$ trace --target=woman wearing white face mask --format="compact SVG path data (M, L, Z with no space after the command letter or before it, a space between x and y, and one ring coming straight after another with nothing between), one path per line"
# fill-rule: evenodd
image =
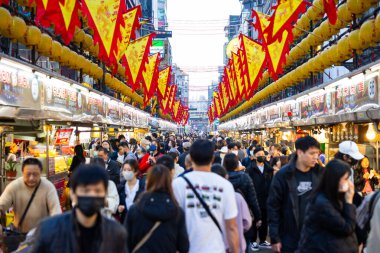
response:
M321 182L311 197L309 205L306 211L305 220L297 253L326 252L333 253L337 252L354 253L358 253L358 245L355 233L356 221L356 207L352 204L354 193L354 185L349 179L351 171L348 164L338 159L334 159L327 164Z
M145 184L144 180L138 180L137 176L139 172L139 166L137 160L128 160L123 164L121 173L124 178L126 182L119 185L118 189L120 201L120 204L118 208L118 212L121 223L124 221L126 213L128 212L128 210L132 205L138 198L141 193L145 191Z

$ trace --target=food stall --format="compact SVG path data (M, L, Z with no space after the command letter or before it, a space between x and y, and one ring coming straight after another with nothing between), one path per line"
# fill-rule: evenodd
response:
M247 130L262 131L263 142L268 140L279 144L283 140L294 141L301 136L310 135L318 139L321 144L321 149L325 152L326 160L330 160L338 150L339 143L345 140L351 140L357 143L360 151L368 157L371 166L379 170L379 132L380 110L379 87L379 77L380 61L377 61L340 77L281 101L270 104L240 117L221 124L218 129L229 132L238 130L242 131ZM250 123L247 127L244 122L248 119Z
M27 157L35 157L41 160L43 167L43 173L57 188L62 205L65 201L64 194L65 183L73 154L73 149L76 144L88 144L96 134L101 138L114 129L115 137L122 132L131 133L130 137L140 137L147 131L149 114L144 112L113 98L53 73L32 65L1 55L0 62L0 154L1 159L0 170L0 187L2 191L8 183L21 175L21 164ZM13 157L17 157L15 161L9 162L6 155L5 151ZM163 124L169 123L163 120Z

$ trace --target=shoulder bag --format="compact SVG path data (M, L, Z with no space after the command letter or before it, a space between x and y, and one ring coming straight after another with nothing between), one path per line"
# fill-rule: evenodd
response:
M200 202L207 213L213 221L221 233L223 234L222 230L220 226L220 225L215 217L212 213L208 205L203 199L197 191L193 185L188 178L186 178L183 174L182 178L186 181L188 185L194 193L195 194L197 198Z
M33 192L25 209L20 219L17 229L4 229L4 231L3 244L5 248L5 252L12 252L16 250L20 244L20 243L24 241L26 237L26 233L25 235L24 233L17 231L20 230L23 223L26 217L28 211L34 198L39 187L41 183L41 180Z
M147 234L143 237L141 241L136 245L132 251L132 253L136 253L149 239L153 233L159 226L162 223L159 221L157 221Z

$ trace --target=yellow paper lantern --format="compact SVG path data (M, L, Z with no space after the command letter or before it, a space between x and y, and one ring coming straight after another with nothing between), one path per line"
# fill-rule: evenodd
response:
M9 11L6 9L2 7L0 7L0 30L7 30L9 29L12 22L12 17Z
M74 35L73 40L76 44L79 44L84 41L85 33L83 30L77 27L76 27Z
M67 46L63 46L61 52L60 63L64 65L68 65L66 64L69 62L70 52L71 51Z
M112 80L112 77L110 73L106 73L105 76L105 82L108 86L111 82Z
M7 30L3 30L3 34L7 37L11 38L12 39L18 39L26 34L27 26L24 20L19 17L15 16L11 18L13 19L12 20L10 25Z
M303 30L306 30L306 31L310 30L310 26L311 26L309 18L308 19L307 15L303 14L299 20L296 25ZM303 31L301 32L304 33Z
M361 14L367 10L370 6L370 4L369 0L347 0L347 4L348 10L349 11L354 14ZM369 4L369 5L367 4L368 2Z
M60 57L62 54L62 46L59 42L54 40L52 43L51 55L50 53L50 55L53 60L59 61Z
M93 40L91 36L87 34L84 36L83 47L85 50L89 50L90 48L93 44Z
M359 31L359 37L361 45L362 48L364 49L370 46L371 44L372 46L376 45L375 42L375 35L376 31L375 26L375 21L374 19L370 19L363 23Z
M41 33L40 29L35 26L29 26L28 25L27 30L24 36L20 38L21 42L25 42L24 44L28 46L33 46L39 44L39 43L41 39Z
M380 15L377 15L375 19L375 42L380 42Z
M86 58L86 62L83 69L83 72L87 74L88 75L90 75L91 72L92 62L87 59Z
M95 72L95 76L93 76L97 79L101 79L103 76L103 72L102 68L98 67L97 67Z
M347 4L344 4L339 7L338 8L338 17L346 22L351 22L352 20L352 14L348 9Z
M359 30L355 30L351 32L348 37L349 39L349 43L351 48L354 49L358 50L362 47L361 46L359 38L360 31Z
M338 56L341 61L343 61L345 60L352 55L352 48L350 46L349 39L348 37L344 37L339 41L337 45L338 49Z
M99 44L93 45L95 44L92 44L89 49L90 54L93 56L98 56L99 54Z
M118 73L119 75L124 77L125 75L126 70L125 67L120 64L118 64Z
M38 52L46 56L50 53L52 46L52 39L48 34L44 33L41 35L41 39L39 43L40 44L37 44L36 48Z

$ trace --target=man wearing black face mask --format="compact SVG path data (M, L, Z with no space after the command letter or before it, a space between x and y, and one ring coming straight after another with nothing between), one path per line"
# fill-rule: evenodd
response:
M257 197L261 212L262 216L262 222L261 226L252 226L251 231L253 234L251 238L251 251L257 251L261 248L269 248L272 246L266 240L268 233L267 212L267 208L266 203L268 198L269 190L272 181L273 175L273 168L266 162L266 158L264 150L262 147L257 147L254 151L254 155L256 159L256 163L252 163L252 164L247 170L247 172L252 179L256 191ZM256 243L257 238L257 234L259 234L259 244Z
M121 225L109 219L104 218L99 211L104 207L108 184L108 177L106 171L102 168L96 165L81 165L75 172L72 177L71 192L70 194L74 208L72 211L59 216L43 221L36 230L34 244L32 248L32 253L51 252L79 252L84 253L107 252L126 252L126 232Z

